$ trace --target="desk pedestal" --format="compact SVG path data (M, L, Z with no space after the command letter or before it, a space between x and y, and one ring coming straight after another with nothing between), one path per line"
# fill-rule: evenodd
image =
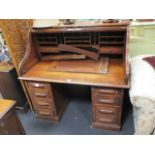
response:
M27 88L33 104L34 111L37 117L45 119L48 119L54 122L58 122L64 110L66 104L67 104L68 100L67 96L69 96L66 92L65 94L65 89L62 84L58 84L42 82L27 81L26 84ZM122 109L123 95L124 91L125 90L116 88L98 87L91 87L92 104L93 114L93 121L92 123L93 127L106 129L115 130L119 130L121 127L121 115Z
M93 127L101 128L105 129L116 130L120 130L121 126L121 116L122 108L123 96L124 90L122 89L113 88L97 87L92 87L92 99L93 117L93 121L92 123Z

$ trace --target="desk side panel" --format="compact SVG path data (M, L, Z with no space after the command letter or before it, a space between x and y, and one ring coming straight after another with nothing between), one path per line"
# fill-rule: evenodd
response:
M19 71L20 75L23 75L24 74L33 66L39 61L39 57L36 50L35 51L35 47L33 43L31 31L29 32L28 41L28 45L26 53L23 59L19 65Z

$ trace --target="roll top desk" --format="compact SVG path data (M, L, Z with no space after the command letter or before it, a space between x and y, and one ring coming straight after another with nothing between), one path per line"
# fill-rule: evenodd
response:
M33 109L36 115L37 116L44 119L49 119L54 122L58 122L68 101L67 94L65 91L65 84L87 85L91 87L92 111L93 111L92 122L93 127L114 130L119 130L121 127L121 116L122 110L124 89L128 88L129 67L128 60L128 23L123 22L121 23L111 23L94 25L70 26L62 26L47 28L35 29L34 27L29 33L29 39L27 51L20 65L20 75L19 79L23 80L25 84L31 100Z

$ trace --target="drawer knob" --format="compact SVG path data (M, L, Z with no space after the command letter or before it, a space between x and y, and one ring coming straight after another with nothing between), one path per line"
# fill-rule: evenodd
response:
M38 93L34 93L35 96L42 97L46 97L48 95L45 93L40 93L36 92Z
M99 112L102 113L108 114L112 114L115 113L111 110L105 109L100 109Z
M40 106L48 106L49 103L47 102L37 102L36 104Z
M38 88L44 88L44 84L34 83L36 84L32 84L33 87Z
M4 122L1 122L0 125L0 127L4 127Z
M99 103L106 103L113 104L114 102L114 100L104 99L99 99Z
M39 111L40 116L41 115L45 115L48 116L52 113L48 112Z
M99 89L99 92L102 93L109 93L110 94L117 93L117 91L116 90L104 89Z
M112 122L112 119L102 118L100 118L99 121L106 122Z

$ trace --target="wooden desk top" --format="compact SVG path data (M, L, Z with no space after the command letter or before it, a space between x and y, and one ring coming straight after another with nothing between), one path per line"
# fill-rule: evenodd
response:
M63 72L59 72L49 71L48 69L52 62L40 62L35 65L25 74L21 77L19 77L19 79L24 80L38 81L45 82L65 83L70 84L89 85L92 86L104 86L111 87L124 88L128 88L129 86L125 84L124 77L124 73L122 61L118 59L110 59L109 65L108 74L100 74L82 73L77 73Z
M43 32L62 31L70 31L72 30L68 28L73 28L75 32L75 30L81 28L81 30L85 29L86 31L86 29L90 31L93 30L90 28L95 27L98 29L99 27L103 29L103 28L112 27L116 27L121 26L123 29L123 26L127 26L129 25L129 21L118 22L112 23L103 23L102 21L98 22L84 21L76 21L74 24L66 25L63 24L50 26L49 27L33 28L31 31L35 33L42 31Z
M12 100L0 99L0 120L14 105L15 105L15 101Z

